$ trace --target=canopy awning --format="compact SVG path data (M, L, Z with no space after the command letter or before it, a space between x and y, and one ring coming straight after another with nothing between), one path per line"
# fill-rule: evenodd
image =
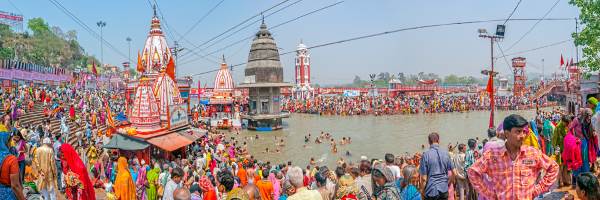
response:
M176 132L172 132L167 134L156 137L151 138L147 140L147 142L159 148L169 152L173 151L186 146L189 145L194 142L193 140Z
M138 139L133 138L120 134L114 134L108 144L103 146L104 148L111 149L118 149L131 151L134 150L142 150L148 147L149 145L148 143Z

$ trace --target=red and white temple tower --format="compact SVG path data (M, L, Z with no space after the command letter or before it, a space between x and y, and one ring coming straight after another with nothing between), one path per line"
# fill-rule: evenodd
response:
M517 57L512 59L513 75L514 76L513 95L516 96L520 97L524 96L526 91L525 84L527 80L525 73L526 59L523 57Z
M310 69L310 55L306 46L301 41L296 50L297 54L295 60L295 81L296 85L292 88L293 92L293 97L297 99L305 99L314 97L314 89L310 85L311 70Z

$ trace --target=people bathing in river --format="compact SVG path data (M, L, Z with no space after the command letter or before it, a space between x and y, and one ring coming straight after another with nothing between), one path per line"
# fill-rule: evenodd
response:
M436 153L435 137L428 140L431 147L423 153L418 152L411 156L398 156L383 154L378 158L361 157L359 164L350 158L338 157L330 159L340 162L329 171L323 163L326 158L310 159L308 167L305 171L289 162L279 164L257 159L249 153L247 140L258 140L260 136L238 137L239 142L224 133L209 131L188 148L168 159L161 157L145 158L146 164L134 161L137 156L123 152L114 154L102 147L100 138L111 138L102 131L98 131L99 125L106 124L106 119L102 120L101 107L93 103L103 96L94 92L76 92L75 99L96 99L83 101L87 111L75 108L76 115L81 114L82 123L89 123L92 134L85 134L85 128L76 140L64 141L58 129L50 124L59 124L59 119L52 117L48 123L28 124L32 126L47 125L49 130L33 131L36 137L31 137L28 130L22 137L26 144L23 153L26 161L41 153L41 145L53 146L56 152L63 152L76 160L72 166L66 157L59 154L51 157L57 162L57 188L61 180L69 181L68 189L71 198L89 194L88 179L94 185L102 187L103 181L107 195L113 193L132 199L161 197L169 200L168 194L181 194L170 188L182 188L192 190L195 196L213 200L230 199L237 195L244 199L284 196L290 199L323 199L321 191L336 199L410 199L443 195L446 186L448 198L479 195L483 197L503 199L504 195L516 194L514 199L526 199L548 191L547 184L553 182L555 159L569 171L578 173L573 183L578 189L581 198L594 199L594 189L598 187L586 177L595 162L596 155L589 152L597 149L594 125L591 121L592 115L586 110L577 115L570 125L543 127L536 133L533 126L528 126L516 134L505 128L511 124L504 122L501 129L506 134L503 138L497 128L495 137L490 134L486 145L473 138L469 143L469 151L465 144L457 144L458 152L448 153L439 146ZM498 169L499 163L519 163L520 175L527 178L514 185L503 184L505 177L497 177L490 182L480 180L477 174L496 177L489 169ZM329 141L333 151L339 145L351 144L351 138L335 138L329 133L321 132L314 142ZM546 151L547 140L560 140L558 133L563 131L570 137L567 148L552 148L560 151ZM5 130L8 142L13 129L21 133L21 129L29 129L28 125L22 125L7 115L9 120L0 129ZM556 123L555 113L540 113L541 124ZM452 184L447 178L458 177L462 174L465 182ZM532 177L541 176L538 169L546 169L546 174L537 183ZM12 191L11 184L1 181L8 176L0 175L0 184ZM283 138L278 137L279 145L275 145L275 153L282 151ZM73 96L65 93L49 94L60 99ZM17 156L12 161L6 160L6 165L17 166ZM72 135L76 127L69 123L65 123ZM7 155L16 145L7 143ZM513 159L511 155L522 150L524 154ZM429 169L422 174L430 176L420 176L416 169ZM67 143L74 143L76 147L66 151ZM92 148L97 148L97 157L85 152L91 152ZM266 152L273 153L272 146L263 146ZM18 181L19 167L14 167L16 173L12 173ZM260 186L265 182L270 182L273 188ZM459 191L468 191L469 183L474 185L471 193ZM163 192L155 195L152 185ZM119 98L110 98L109 103L119 102ZM528 138L527 143L523 142L518 146L520 138ZM552 147L559 146L558 141L550 141ZM93 177L86 177L84 172L93 172ZM552 137L544 136L550 128ZM309 133L308 140L307 145L313 140ZM41 101L32 98L37 106ZM133 182L132 187L122 183ZM43 139L52 138L49 144ZM403 172L397 174L396 166ZM441 167L436 160L443 160ZM506 145L498 145L501 139ZM571 145L570 140L574 140L576 145ZM30 162L23 162L30 168ZM343 148L347 155L351 152ZM15 101L19 98L6 98ZM318 175L320 183L316 184ZM34 180L40 180L38 175ZM143 187L147 182L149 187Z

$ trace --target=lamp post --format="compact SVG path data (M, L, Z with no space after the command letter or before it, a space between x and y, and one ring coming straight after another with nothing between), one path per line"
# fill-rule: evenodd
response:
M102 21L98 21L97 24L97 25L100 29L100 35L101 39L100 37L101 54L101 60L102 64L104 64L103 55L103 27L107 26L106 25L106 22Z
M495 103L494 94L493 79L497 72L494 72L494 41L504 39L505 27L504 25L497 25L496 34L488 34L486 29L480 29L478 30L479 36L480 38L489 39L490 41L490 48L491 52L490 56L491 66L491 71L485 70L482 71L482 73L488 75L491 80L492 81L488 81L488 85L490 82L493 85L489 86L491 90L489 91L490 103L490 114L489 127L492 128L494 127L494 115Z

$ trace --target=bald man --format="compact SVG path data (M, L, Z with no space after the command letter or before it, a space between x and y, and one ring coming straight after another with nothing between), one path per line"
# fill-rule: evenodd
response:
M176 189L173 194L173 199L176 200L189 200L191 199L191 195L189 191L189 190L182 188L178 188L180 189Z

